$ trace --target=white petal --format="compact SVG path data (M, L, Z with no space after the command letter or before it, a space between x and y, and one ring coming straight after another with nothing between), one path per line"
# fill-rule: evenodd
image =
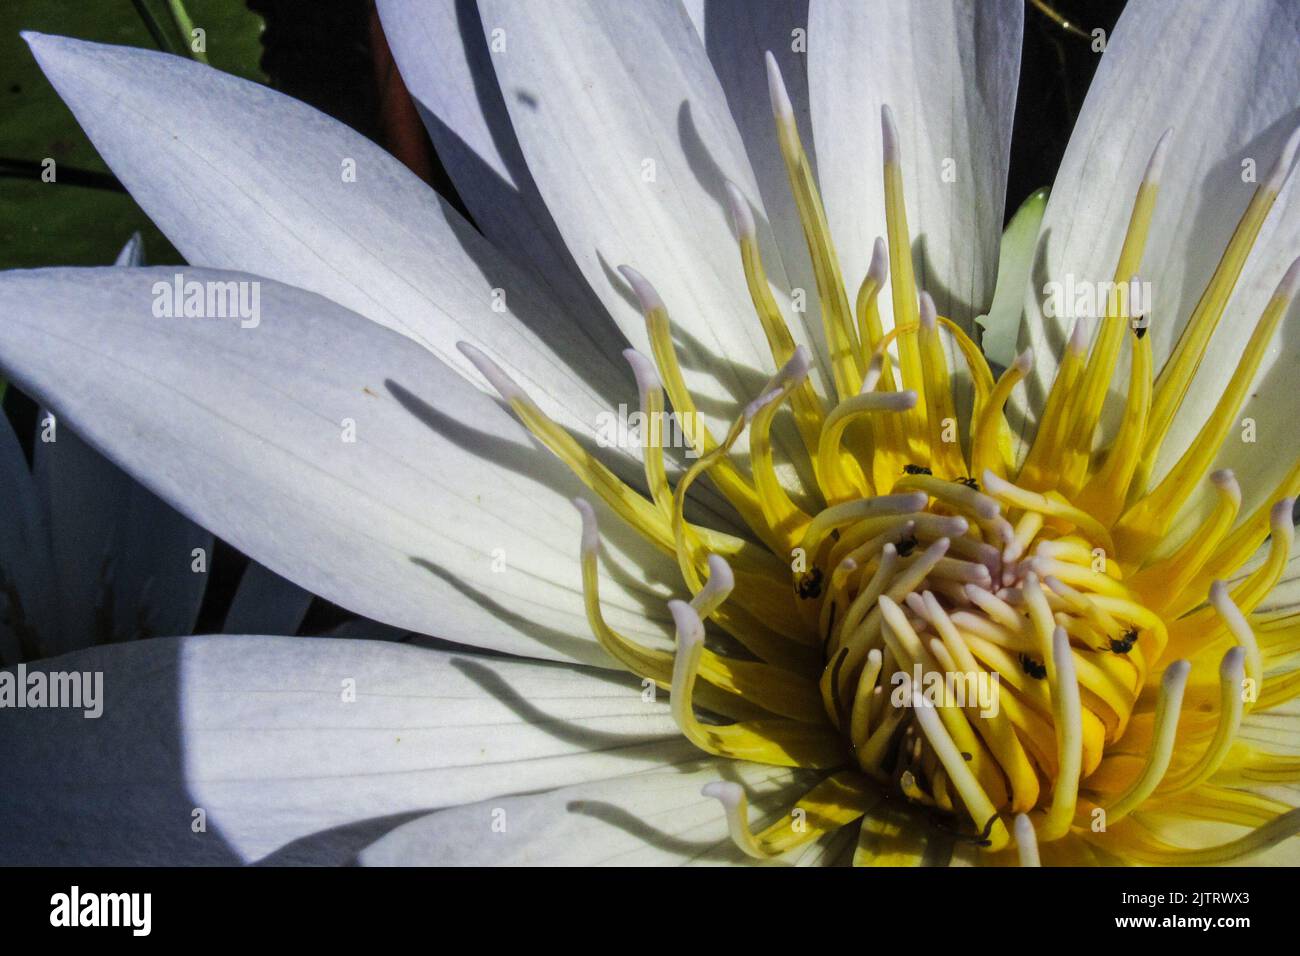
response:
M377 322L416 339L477 384L479 379L454 346L461 339L481 344L504 360L557 418L584 433L594 435L596 414L632 394L618 335L579 327L528 274L514 266L399 162L358 133L311 108L271 90L174 56L31 34L28 40L41 66L103 156L143 208L191 263L267 276L320 293Z
M498 249L529 265L564 303L566 312L593 328L609 324L608 316L577 268L537 190L518 145L496 79L479 17L471 4L453 0L411 3L406 0L378 0L377 6L389 46L444 166L477 226Z
M1153 0L1135 0L1126 6L1104 53L1063 160L1044 219L1035 274L1026 295L1027 318L1020 337L1021 347L1035 346L1037 365L1029 380L1029 431L1054 373L1071 318L1044 317L1045 281L1110 282L1137 190L1153 148L1166 129L1173 129L1140 275L1151 287L1154 300L1150 334L1158 372L1201 294L1257 184L1245 180L1243 163L1250 159L1257 180L1263 180L1300 118L1300 8L1284 1L1226 5L1204 0L1173 5ZM1208 357L1169 436L1155 472L1156 479L1180 455L1220 395L1255 321L1300 243L1300 195L1291 184L1273 209L1212 344ZM1240 449L1234 436L1220 465L1233 464L1243 478L1243 511L1262 499L1291 462L1297 394L1281 367L1296 360L1289 347L1275 352L1277 366L1249 408L1261 421L1261 444ZM1112 414L1127 390L1127 349L1119 373L1112 378ZM1207 482L1198 504L1214 497Z
M986 2L939 0L850 4L829 0L811 0L809 16L809 82L820 177L831 228L852 295L866 274L875 238L886 235L881 128L881 105L890 105L899 129L906 203L918 286L932 294L940 313L972 329L973 316L986 312L993 294L1004 209L1011 132L1020 62L1023 4L1013 0ZM892 304L887 293L879 297L885 328L892 327Z
M184 273L190 282L248 281L260 296L260 323L247 329L239 318L154 318L155 292L174 283L172 268L16 271L0 276L0 363L26 391L46 402L87 441L187 516L298 586L381 623L512 653L609 664L589 633L580 597L579 518L569 500L583 489L559 461L533 443L512 415L416 344L314 294L251 276L191 269ZM607 555L619 565L620 580L605 576L602 591L612 625L653 639L663 633L646 616L667 620L664 582L677 582L676 566L604 514Z
M0 759L6 767L21 769L0 792L0 858L4 863L121 864L236 863L271 857L278 862L339 863L401 821L401 815L683 762L699 754L677 732L665 703L645 703L635 679L562 666L449 654L375 641L218 635L101 647L40 663L44 670L103 673L102 716L88 720L79 709L9 710L0 729ZM196 808L204 811L207 832L192 832Z
M499 29L506 47L492 56L503 95L530 170L582 272L635 348L648 347L644 320L628 287L614 271L622 263L633 266L657 287L673 319L689 388L711 400L701 402L701 414L718 429L755 396L774 366L747 290L727 205L725 180L732 179L757 207L760 199L744 146L695 28L678 3L655 2L613 5L596 2L553 4L491 2L479 4L486 35ZM781 299L788 281L765 221L758 228L770 277ZM809 312L793 331L798 342L818 341Z
M792 805L817 782L815 778L784 768L707 758L671 771L637 773L616 779L580 784L547 793L495 799L436 812L396 828L359 854L361 863L369 865L477 865L594 866L745 865L752 863L731 841L722 808L715 799L701 795L703 785L725 778L743 784L751 801L751 825L757 830L787 813ZM794 864L800 854L793 853L781 862Z

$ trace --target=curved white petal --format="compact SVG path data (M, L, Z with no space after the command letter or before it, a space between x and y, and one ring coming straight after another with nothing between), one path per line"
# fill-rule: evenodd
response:
M557 459L533 443L510 413L416 344L319 296L253 276L191 269L183 273L189 282L245 282L249 299L258 290L260 321L252 328L239 318L156 318L152 312L174 282L173 268L15 271L0 276L0 363L25 390L47 403L88 442L184 514L295 584L365 616L406 629L527 656L609 663L590 635L581 603L580 520L569 500L584 489ZM665 582L677 582L676 567L605 513L601 527L618 576L604 575L602 591L612 625L654 639L663 635L649 619L667 620Z
M569 316L594 329L611 324L608 316L577 268L534 184L517 142L496 78L474 0L426 0L417 4L404 0L379 0L376 4L391 51L445 168L477 226L497 248L530 266L563 303Z
M580 326L530 276L501 255L418 178L376 145L326 115L269 89L173 56L41 35L27 35L36 59L118 177L187 259L194 264L262 274L316 292L420 342L477 384L479 379L454 346L459 339L479 343L501 358L561 422L586 434L595 434L597 414L632 394L619 336Z
M831 228L851 295L866 274L876 238L886 236L881 125L881 105L890 105L898 126L908 218L917 285L933 295L939 312L971 329L975 315L986 312L993 295L1004 210L1011 132L1019 70L1024 5L1016 0L910 0L906 3L811 0L809 15L809 83L820 178ZM892 327L892 304L887 293L879 298L885 328Z
M1257 184L1244 175L1248 165L1262 181L1300 119L1300 8L1283 0L1231 6L1203 0L1174 5L1152 0L1135 0L1127 5L1106 48L1066 152L1044 218L1034 273L1026 294L1026 318L1019 345L1035 347L1037 365L1028 382L1029 418L1022 431L1028 432L1054 374L1060 349L1073 318L1043 315L1046 281L1110 282L1139 183L1156 142L1167 128L1172 132L1140 276L1151 285L1153 300L1150 334L1158 372L1202 292ZM1280 197L1263 229L1198 376L1168 438L1154 474L1157 479L1182 452L1218 398L1265 303L1300 246L1300 195L1291 183ZM1235 466L1242 477L1244 510L1263 499L1293 459L1297 391L1284 367L1295 364L1294 348L1285 344L1265 364L1273 366L1245 413L1260 419L1261 443L1246 449L1232 436L1220 465ZM1127 390L1127 349L1112 383L1112 413ZM1196 505L1211 500L1208 485Z
M0 792L0 858L6 864L239 863L270 857L273 862L340 863L415 812L659 767L692 759L698 754L677 732L665 702L645 703L636 680L605 672L404 647L389 642L219 635L94 648L39 663L40 671L102 672L102 716L88 720L81 709L14 709L0 722L0 762L15 771ZM207 830L195 833L196 810L202 810Z
M585 783L541 794L500 798L440 811L397 827L360 853L360 862L367 865L453 865L614 866L749 865L753 863L730 839L723 809L716 799L701 795L702 786L722 779L742 784L752 802L750 820L755 831L781 817L817 780L788 769L705 757L689 766L667 771L636 773L616 779ZM780 859L783 864L824 861L824 840Z
M758 393L774 365L749 297L727 205L725 180L732 180L761 212L761 197L725 96L691 21L676 0L614 5L587 0L562 5L487 1L479 4L485 35L498 31L504 47L492 55L501 90L530 170L581 270L634 347L647 347L644 319L627 284L614 272L622 263L633 266L656 286L671 314L689 388L702 397L701 414L719 429ZM789 283L765 220L758 225L765 261L780 300ZM818 341L815 316L809 311L793 331L798 342Z

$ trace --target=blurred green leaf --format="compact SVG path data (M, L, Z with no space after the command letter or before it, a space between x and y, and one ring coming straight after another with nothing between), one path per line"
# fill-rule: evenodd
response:
M156 46L161 50L207 63L205 30L196 31L183 0L132 0L138 14L153 38Z
M101 265L111 261L128 236L137 229L142 234L150 261L162 264L180 262L179 255L126 193L113 188L115 180L35 62L18 31L31 30L103 42L155 49L159 46L133 0L4 0L0 21L0 204L5 211L0 220L0 268L26 268L50 265ZM192 28L202 30L208 61L215 68L261 82L266 78L260 71L262 20L239 0L183 0ZM170 51L189 33L173 13L173 0L141 0L159 23L171 24ZM38 175L47 165L53 160L54 182L43 182Z

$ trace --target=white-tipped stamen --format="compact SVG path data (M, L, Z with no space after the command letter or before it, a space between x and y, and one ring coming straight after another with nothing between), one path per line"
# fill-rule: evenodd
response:
M884 238L879 236L874 240L872 254L867 274L868 278L874 281L878 288L883 287L888 275L888 259L887 248Z
M1013 828L1020 866L1025 867L1041 867L1037 838L1033 824L1027 814L1021 813L1015 817Z
M628 283L637 299L643 313L666 309L664 303L658 292L646 277L629 265L620 265L617 269Z
M1143 184L1158 186L1161 180L1174 130L1168 127L1160 137L1148 161L1143 178Z
M887 164L899 164L900 154L897 128L892 110L886 103L881 110L883 162Z
M709 554L707 560L709 574L705 585L690 602L701 619L707 619L724 603L735 587L734 575L728 563L718 554Z
M662 390L662 383L654 364L651 360L636 350L630 348L624 350L622 354L632 369L637 385L639 395L644 396L651 392Z
M475 367L504 400L508 402L518 399L526 399L526 393L500 366L479 349L467 342L462 341L457 343L457 348Z
M1107 824L1112 825L1125 817L1153 794L1163 778L1173 753L1183 696L1191 666L1187 660L1177 660L1168 666L1161 678L1151 745L1144 768L1128 789L1107 809Z
M593 507L585 498L577 497L571 501L580 514L582 523L581 546L582 552L586 554L597 554L600 547L600 538L596 515Z
M765 62L767 74L769 97L773 113L777 120L781 122L790 123L794 121L794 111L781 71L774 55L769 50L765 55Z
M725 184L728 199L728 203L737 236L742 241L755 239L757 234L756 225L750 204L736 185L728 180Z
M1297 154L1300 150L1300 127L1297 127L1288 137L1278 158L1261 187L1265 190L1274 193L1280 192L1295 164Z
M1245 617L1232 599L1227 585L1221 581L1214 581L1209 592L1209 601L1222 620L1239 646L1244 649L1245 657L1244 663L1246 675L1254 683L1256 694L1261 689L1263 668L1261 653L1253 630Z
M716 781L705 785L700 792L703 796L717 800L723 806L729 834L734 844L747 855L756 859L769 859L771 855L759 845L750 828L747 818L747 800L743 787L736 783L728 781Z

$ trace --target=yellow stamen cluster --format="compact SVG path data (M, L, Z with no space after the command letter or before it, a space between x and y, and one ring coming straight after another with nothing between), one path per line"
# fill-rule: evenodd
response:
M628 350L648 430L643 447L647 496L629 487L555 423L485 354L461 346L524 423L625 521L676 561L693 598L669 603L677 634L675 651L645 647L610 628L600 610L596 513L581 499L583 579L588 619L602 647L623 667L671 692L672 712L684 735L709 755L830 772L794 809L803 812L751 833L744 791L734 783L711 784L737 846L757 859L780 854L865 816L862 844L887 832L900 809L994 854L1007 850L1028 866L1060 848L1060 860L1127 858L1158 863L1224 862L1270 846L1300 830L1300 815L1247 789L1255 784L1300 781L1300 766L1237 739L1243 716L1300 694L1300 671L1273 674L1272 663L1300 649L1300 629L1253 613L1282 574L1293 535L1291 513L1300 467L1292 468L1268 505L1239 521L1240 489L1230 471L1209 474L1219 502L1202 525L1167 557L1154 558L1178 510L1206 476L1300 281L1300 260L1287 272L1260 320L1218 407L1175 466L1156 484L1149 480L1153 463L1300 143L1294 136L1272 174L1260 186L1164 369L1154 378L1148 320L1112 298L1091 339L1083 322L1072 333L1028 451L1017 461L1003 408L1032 365L1026 352L997 378L963 328L940 315L913 275L897 132L887 106L882 114L887 233L851 306L819 196L779 72L769 56L768 69L779 140L814 268L834 389L829 406L810 379L811 356L793 339L767 282L750 207L737 187L728 186L747 286L778 370L720 439L703 424L679 367L666 305L643 275L621 270L641 303L654 361ZM1130 818L1151 807L1247 825L1248 835L1221 847L1185 852L1162 843ZM1154 149L1115 269L1115 285L1136 281L1167 150L1167 134ZM778 477L771 431L787 404L817 487L797 501ZM700 526L686 518L687 491L706 474L753 532L746 538ZM1133 369L1122 423L1106 450L1097 451L1103 401L1126 341ZM659 431L669 401L698 457L672 486ZM1271 536L1267 559L1232 588L1222 583ZM877 300L890 273L894 328L884 331ZM974 406L958 411L957 379L969 382ZM724 646L707 639L706 622L734 640ZM748 432L748 468L733 452Z

